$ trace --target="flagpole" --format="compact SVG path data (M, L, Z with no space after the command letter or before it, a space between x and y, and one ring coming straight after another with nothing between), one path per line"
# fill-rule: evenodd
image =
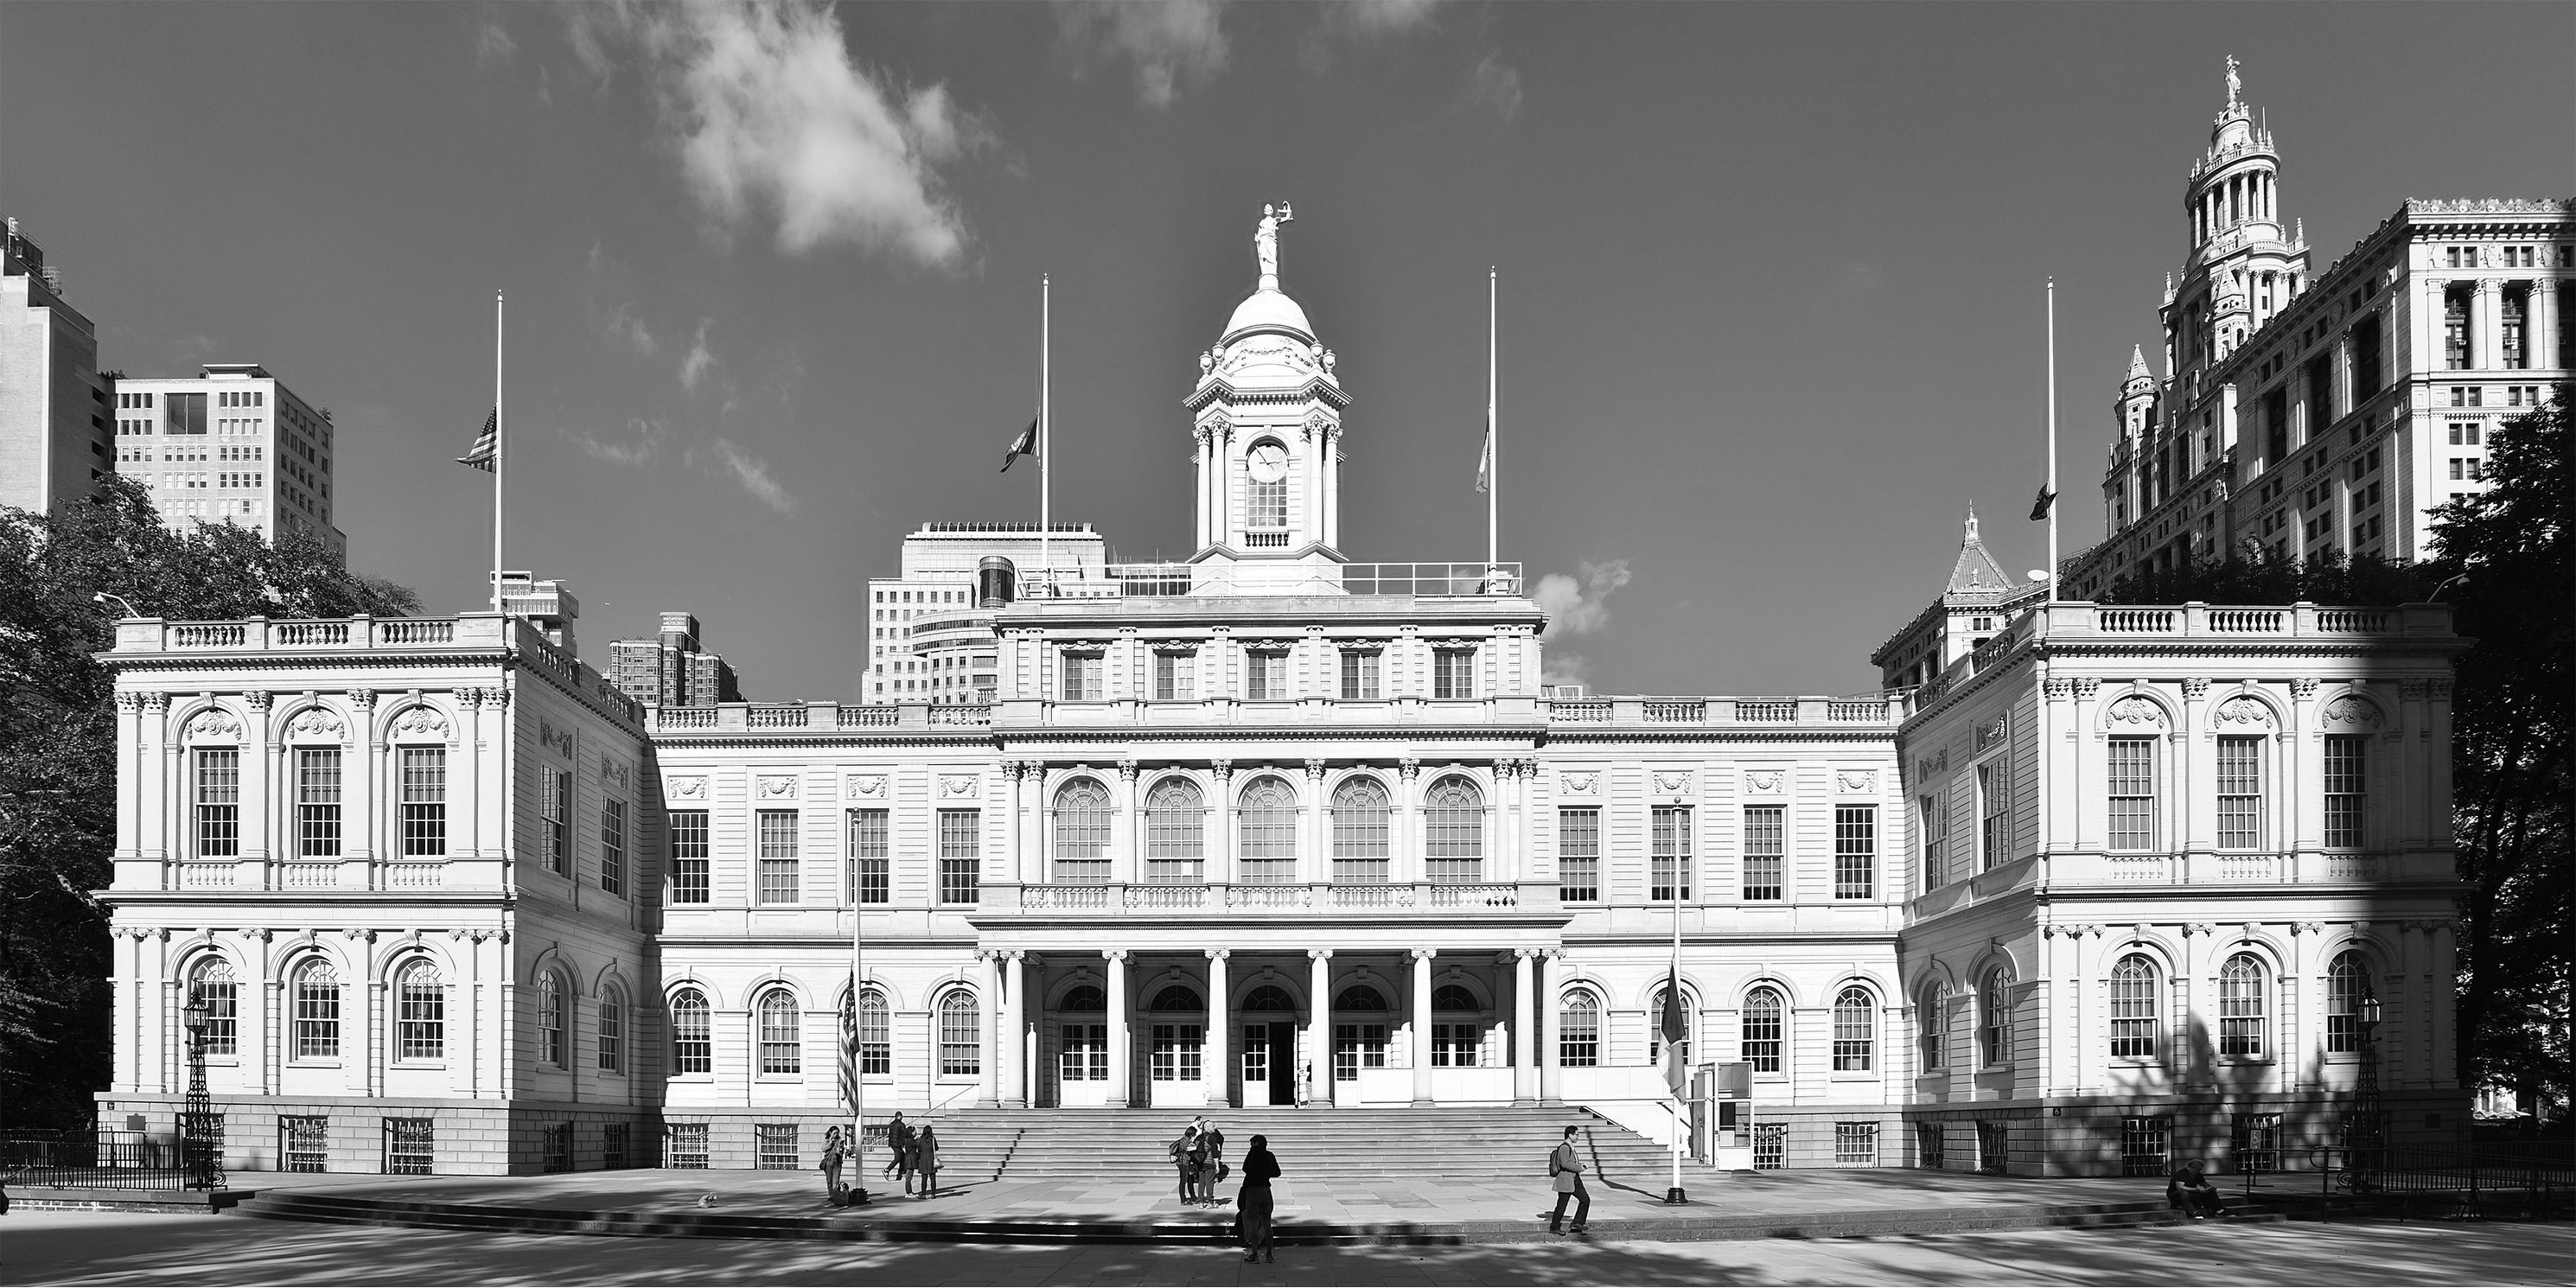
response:
M1674 897L1672 950L1668 982L1671 1004L1680 1017L1678 1031L1667 1038L1676 1052L1689 1032L1689 1013L1681 1004L1682 995L1678 974L1682 937L1682 906L1686 879L1683 852L1687 847L1676 846L1672 876ZM1667 1203L1681 1203L1684 1195L1681 1179L1681 1162L1685 1133L1688 1128L1684 1092L1687 1081L1687 1064L1676 1056L1668 1055L1678 1076L1672 1080L1675 1121L1673 1149L1671 1161L1672 1177ZM1686 826L1676 819L1677 826Z
M1041 486L1040 576L1052 587L1051 549L1050 471L1053 454L1051 440L1051 275L1042 274L1041 365L1041 401L1038 440Z
M1489 265L1489 348L1487 477L1488 515L1488 569L1498 562L1498 501L1499 489L1498 466L1499 433L1497 413L1498 391L1498 268Z
M2057 445L2056 438L2058 407L2054 345L2054 284L2052 276L2047 282L2047 449L2048 475L2046 489L2050 499L2047 515L2048 531L2047 563L2048 601L2053 602L2059 599L2059 543L2057 511L2054 504L2057 490Z
M506 455L504 448L505 424L503 367L504 349L504 297L501 291L495 290L495 435L493 451L493 473L494 477L492 609L496 614L503 610L502 590L504 511L504 479Z

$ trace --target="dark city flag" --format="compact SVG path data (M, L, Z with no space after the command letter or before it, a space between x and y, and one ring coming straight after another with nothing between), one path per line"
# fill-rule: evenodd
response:
M1658 1022L1658 1030L1663 1049L1667 1084L1676 1096L1682 1094L1686 1083L1683 1045L1687 1040L1687 1029L1677 968L1670 973Z
M1021 456L1038 457L1037 435L1040 422L1039 418L1033 418L1029 426L1018 436L1008 448L1002 470L1006 473L1014 461Z
M493 472L497 441L497 407L487 418L466 457L455 458L459 462L487 472Z
M2047 520L2056 495L2054 491L2044 486L2039 492L2029 516L2029 521L2040 522Z

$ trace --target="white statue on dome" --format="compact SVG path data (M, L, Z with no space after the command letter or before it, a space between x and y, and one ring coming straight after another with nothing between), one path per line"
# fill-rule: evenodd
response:
M1293 221L1293 213L1288 203L1283 202L1276 205L1265 204L1263 215L1257 226L1254 241L1262 288L1276 290L1278 273L1278 225Z
M2232 108L2241 104L2241 80L2238 73L2239 61L2230 54L2226 59L2227 105Z

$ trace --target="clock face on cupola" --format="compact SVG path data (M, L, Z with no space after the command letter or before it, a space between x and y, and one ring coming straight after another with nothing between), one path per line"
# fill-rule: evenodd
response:
M1253 449L1249 456L1248 471L1253 481L1265 483L1275 482L1285 478L1288 470L1288 456L1285 448L1276 442L1265 442Z
M1200 380L1185 403L1193 416L1198 448L1197 559L1273 561L1286 564L1337 563L1338 489L1342 411L1349 403L1335 372L1335 356L1320 343L1303 308L1279 287L1279 233L1290 217L1286 205L1266 207L1254 233L1257 288L1235 308L1215 346L1199 356Z

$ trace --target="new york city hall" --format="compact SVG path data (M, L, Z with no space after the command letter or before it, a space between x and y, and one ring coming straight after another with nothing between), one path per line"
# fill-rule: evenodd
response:
M871 583L871 643L953 679L852 701L640 703L578 659L565 587L514 576L500 612L408 619L121 623L112 652L121 742L114 906L116 1061L101 1120L167 1130L191 1073L183 1006L202 1002L204 1058L230 1167L498 1174L629 1166L808 1167L856 1090L872 1121L896 1109L967 1129L982 1116L1077 1111L1587 1107L1610 1129L1673 1138L1659 1016L1677 941L1686 1067L1750 1080L1728 1136L1753 1167L1950 1166L2035 1174L2120 1174L2179 1157L2329 1145L2365 1072L2397 1138L2459 1124L2469 1100L2453 1076L2449 674L2461 641L2441 606L2097 606L2002 571L1969 524L1951 578L1886 641L1823 642L1873 656L1889 687L1863 696L1604 696L1542 684L1542 612L1511 563L1354 563L1340 547L1340 470L1369 444L1322 334L1279 284L1275 224L1258 242L1259 285L1213 336L1171 432L1195 447L1195 555L1181 563L1110 563L1086 526L933 525L905 577Z

